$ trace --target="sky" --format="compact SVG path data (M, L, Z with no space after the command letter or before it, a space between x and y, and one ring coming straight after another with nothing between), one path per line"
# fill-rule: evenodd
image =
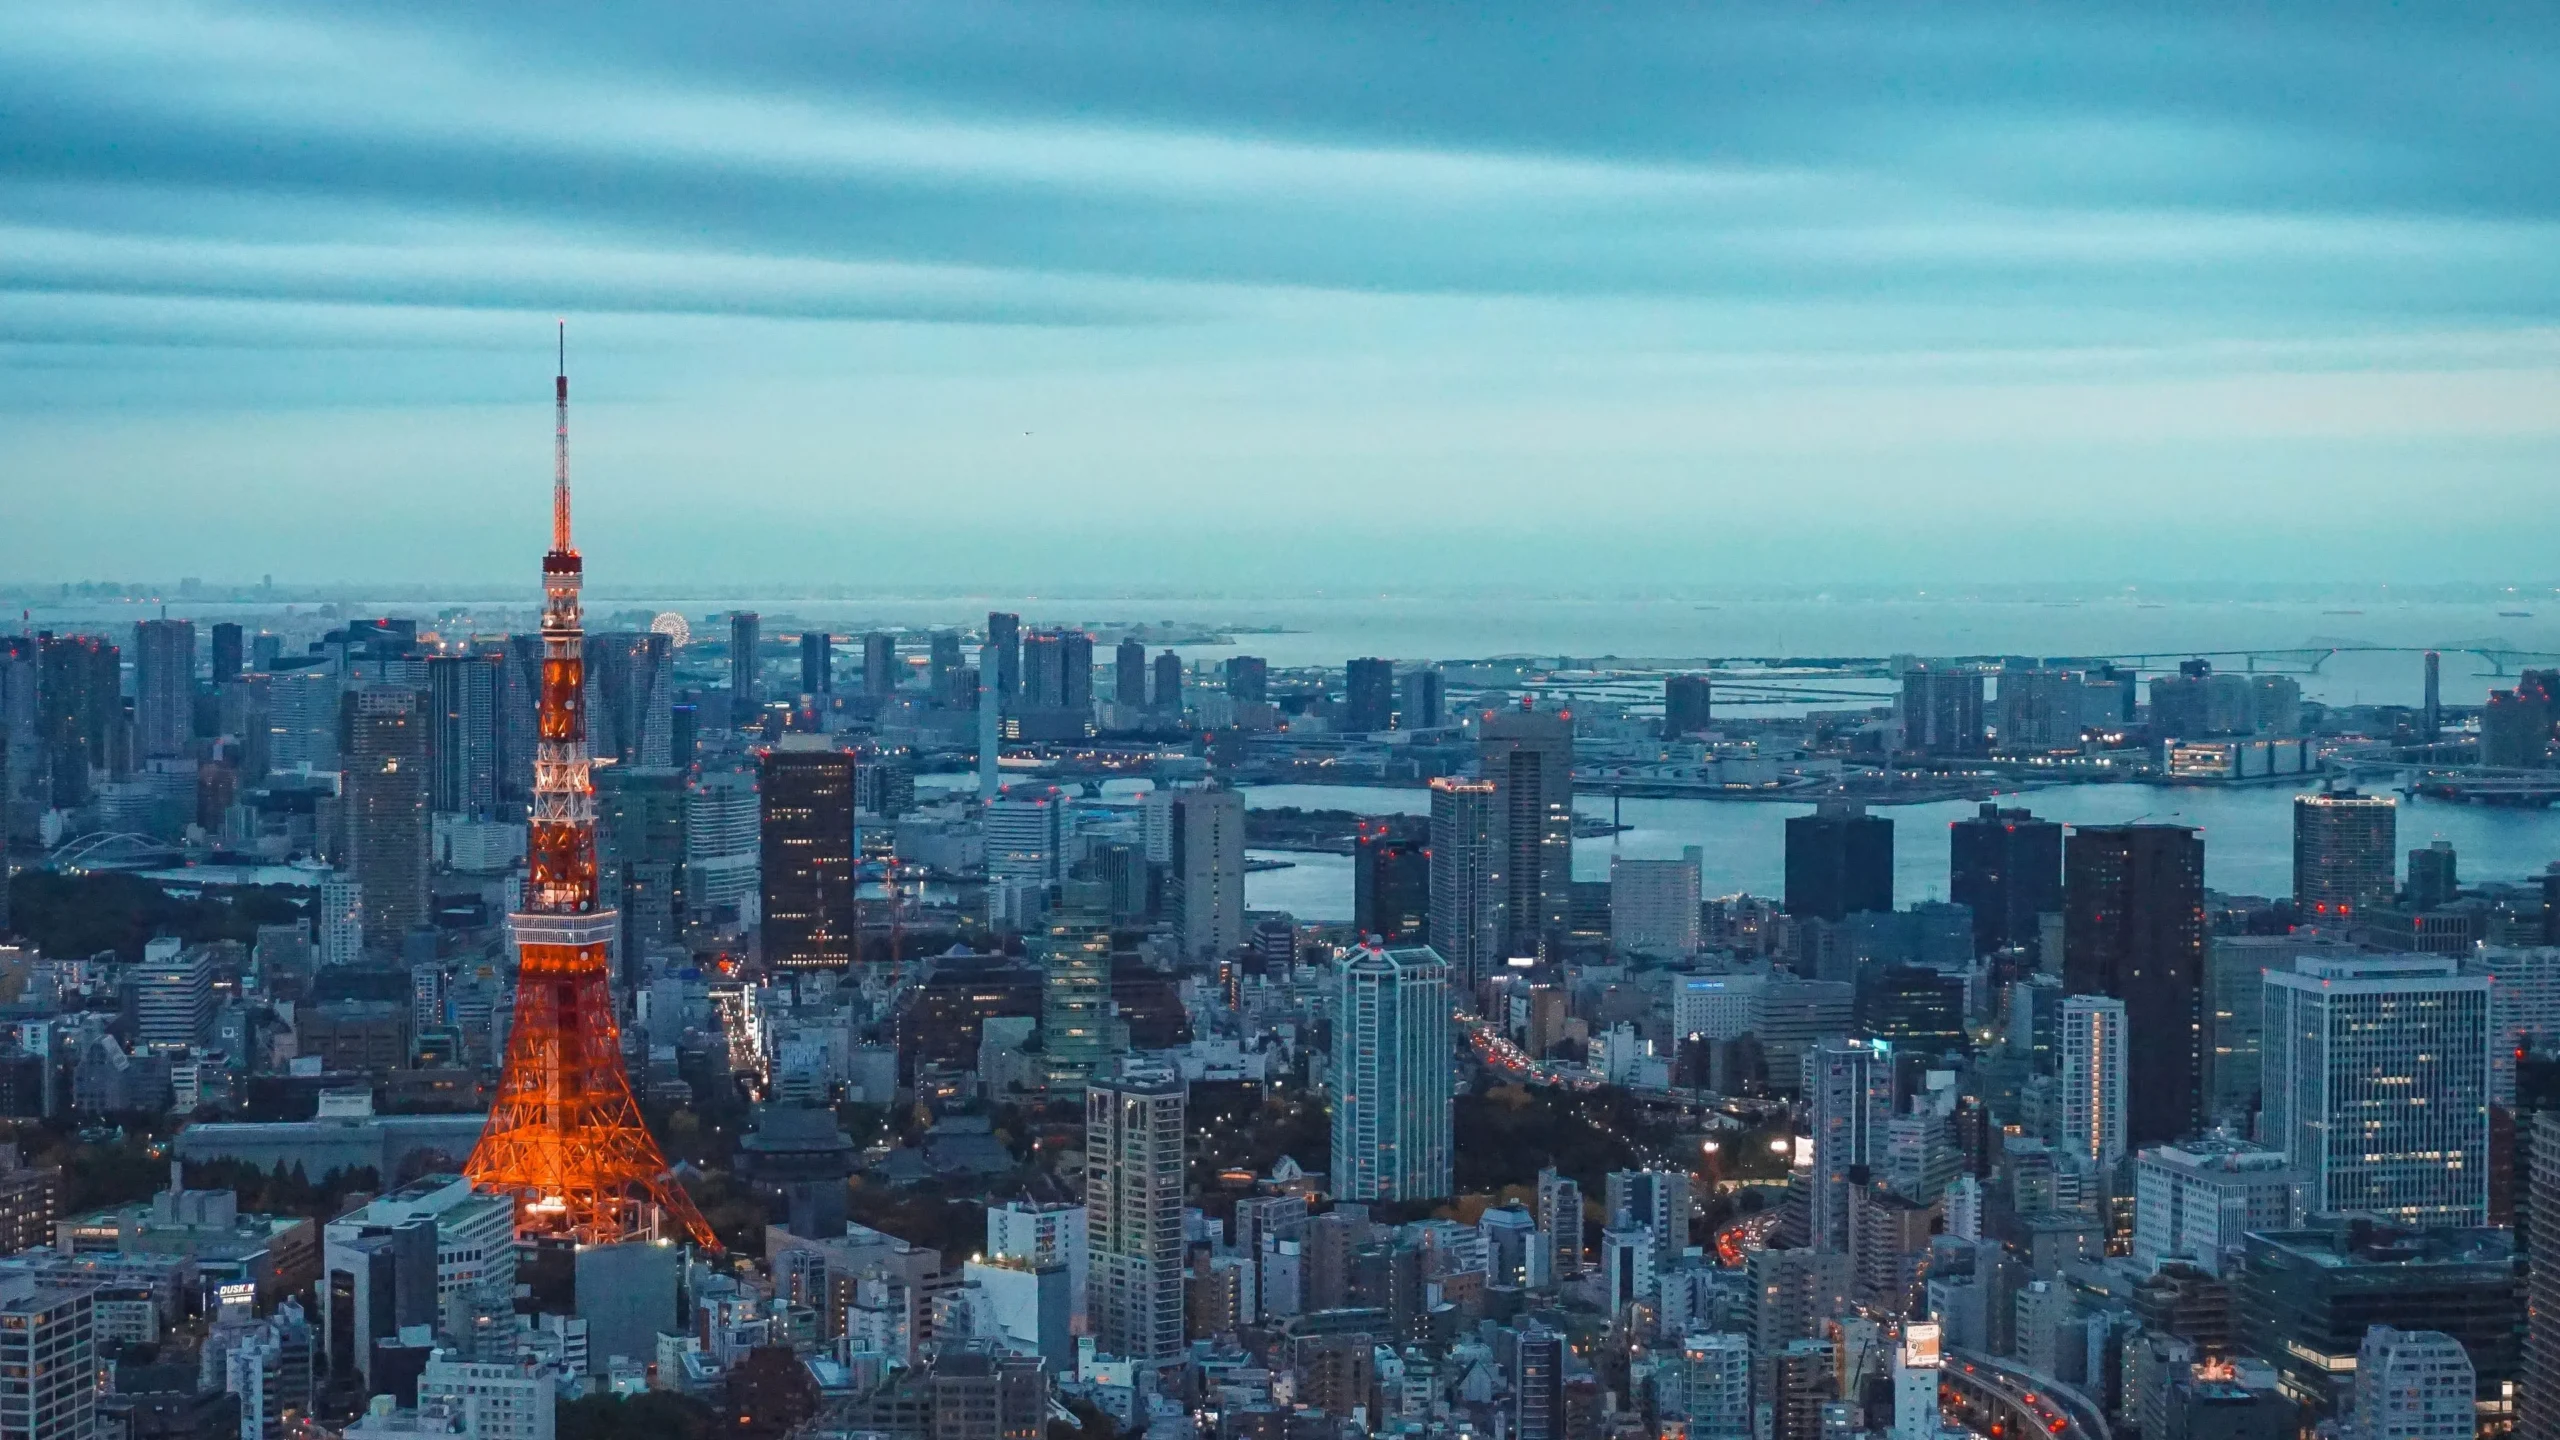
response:
M1866 5L981 3L83 4L13 7L0 62L0 582L176 577L484 582L530 572L545 537L555 319L568 319L580 545L606 584L1256 586L1904 581L2539 580L2560 565L2560 10L2547 5Z

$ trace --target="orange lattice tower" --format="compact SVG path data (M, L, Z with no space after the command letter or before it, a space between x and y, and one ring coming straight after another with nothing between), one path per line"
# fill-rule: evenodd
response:
M551 549L544 559L543 658L524 912L509 917L520 955L517 1004L498 1096L464 1172L477 1188L518 1197L518 1230L602 1243L680 1230L706 1246L716 1245L708 1225L678 1183L639 1114L625 1068L609 978L609 956L618 916L598 907L594 804L583 706L582 563L570 540L565 330L562 326Z

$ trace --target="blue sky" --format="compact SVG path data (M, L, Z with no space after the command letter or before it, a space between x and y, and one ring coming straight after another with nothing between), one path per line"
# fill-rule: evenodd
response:
M14 10L0 47L0 578L490 579L523 571L542 537L552 317L571 317L582 543L617 582L1325 584L1328 576L1643 584L1819 579L2548 578L2560 565L2560 12L2544 6L1972 6L671 4L143 6L92 0Z

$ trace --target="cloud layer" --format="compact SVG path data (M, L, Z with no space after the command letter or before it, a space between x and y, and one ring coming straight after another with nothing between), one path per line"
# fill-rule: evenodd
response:
M544 473L549 317L573 315L592 542L671 579L1080 575L1107 557L1141 581L1304 571L1334 557L1464 579L1468 548L1411 543L1427 532L1481 536L1480 558L1569 535L1587 556L1624 534L1647 579L1750 574L2215 574L2237 558L2213 510L2258 516L2417 579L2547 568L2560 385L2560 22L2547 7L1875 7L941 4L689 6L43 6L14 18L0 62L0 438L23 481L0 567L27 579L119 574L492 576L518 565ZM2319 548L2266 545L2270 577L2320 574ZM1772 566L1768 539L1810 542Z

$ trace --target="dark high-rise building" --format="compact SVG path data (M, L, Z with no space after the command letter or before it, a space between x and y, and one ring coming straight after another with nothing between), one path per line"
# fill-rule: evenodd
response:
M135 625L135 711L137 752L148 759L183 754L193 730L194 678L194 626L190 620L155 619Z
M815 696L830 694L832 690L832 636L823 630L807 630L800 635L800 693Z
M1061 631L1033 630L1020 637L1018 687L1014 693L1019 702L1014 710L1024 712L1062 708L1065 688L1065 657Z
M1123 639L1118 645L1115 656L1114 697L1116 703L1124 707L1143 708L1147 703L1148 680L1146 645L1133 637Z
M1791 817L1785 823L1785 913L1836 921L1853 912L1885 912L1893 909L1893 821L1867 814L1862 804L1825 802L1813 814Z
M2022 808L2005 810L1985 801L1976 816L1950 826L1950 900L1971 907L1976 953L1983 956L2011 946L2032 949L2039 945L2039 915L2062 911L2062 826Z
M642 975L644 961L652 952L677 943L683 912L687 776L677 769L619 765L601 768L595 777L599 866L615 878L623 937L622 959L626 976Z
M1899 712L1905 749L1929 755L1963 756L1985 752L1984 675L1953 661L1918 661L1903 672Z
M2294 898L2297 915L2304 923L2328 923L2391 904L2396 895L2396 802L2388 795L2366 796L2351 788L2295 797L2294 806Z
M1374 937L1390 948L1428 943L1431 902L1429 846L1421 838L1362 821L1354 853L1354 923L1361 934Z
M929 641L929 664L932 689L936 702L948 705L958 700L957 677L963 666L960 636L954 631L938 630L931 633Z
M1711 728L1712 681L1706 675L1673 675L1665 679L1665 719L1662 737L1669 739L1697 734Z
M2422 739L2432 744L2441 738L2442 718L2440 679L2440 654L2433 649L2424 653L2422 717ZM2555 1420L2555 1425L2560 1425L2560 1420Z
M1157 655L1154 664L1153 708L1168 715L1179 716L1183 710L1183 665L1177 653L1169 649Z
M740 611L732 614L730 645L730 688L733 725L744 727L755 719L761 709L760 618L755 612Z
M428 878L431 832L428 805L426 723L417 692L405 686L383 685L366 687L349 697L343 778L344 850L353 879L362 887L364 942L368 950L394 951L410 929L430 921Z
M855 959L854 834L857 799L854 756L814 736L792 736L762 756L759 773L762 954L767 965L779 969L843 968Z
M1398 726L1407 730L1438 729L1447 723L1444 676L1438 668L1426 667L1405 673L1400 682L1401 701Z
M1480 774L1496 786L1495 835L1503 886L1501 940L1507 956L1557 954L1570 925L1571 885L1573 724L1569 712L1498 709L1485 712L1478 723Z
M2534 1115L2530 1147L2529 1214L2535 1220L2526 1304L2527 1325L2522 1360L2522 1382L2517 1411L2519 1440L2560 1440L2560 1264L2553 1261L2552 1217L2560 1217L2560 1111L2545 1109Z
M498 802L500 728L499 695L503 661L494 654L431 657L428 661L426 740L429 810L436 812L481 815L493 814Z
M501 690L499 700L500 750L499 791L502 802L523 803L533 793L538 703L541 686L544 641L539 633L508 635L500 654Z
M982 652L978 667L983 675L988 676L1001 704L1009 703L1019 689L1021 669L1020 615L1010 612L989 612L982 649L991 649L994 654L993 668L989 669L988 658Z
M1260 703L1267 700L1268 663L1261 657L1249 656L1235 656L1225 660L1224 667L1227 694L1239 702Z
M1535 1322L1523 1328L1517 1337L1517 1378L1512 1434L1519 1440L1568 1440L1564 1400L1565 1376L1565 1336Z
M244 667L244 631L238 623L220 622L211 626L211 683L217 687L241 674Z
M894 637L890 633L874 631L865 635L863 643L865 693L875 699L885 699L894 694L899 679Z
M2127 1143L2135 1148L2171 1142L2197 1133L2203 1118L2203 838L2188 827L2158 824L2077 827L2066 841L2064 987L2067 993L2111 996L2124 1002L2131 1045L2127 1071Z
M2407 902L2410 909L2422 911L2451 903L2459 894L2459 869L2456 848L2448 841L2436 840L2426 847L2408 852Z
M1061 682L1059 708L1081 715L1090 713L1093 697L1093 636L1079 628L1059 632Z
M1395 696L1393 663L1387 659L1360 658L1347 662L1342 729L1355 733L1372 733L1389 729L1393 723Z

